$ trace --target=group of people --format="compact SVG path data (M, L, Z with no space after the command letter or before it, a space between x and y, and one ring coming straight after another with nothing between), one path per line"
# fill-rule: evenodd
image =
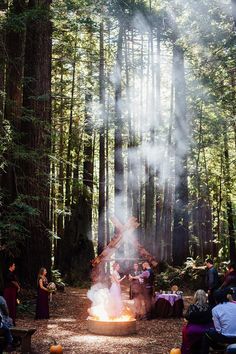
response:
M236 268L235 264L231 263L228 265L228 269L223 282L220 287L218 273L211 259L207 259L206 264L207 271L206 274L206 283L207 293L201 289L197 290L194 296L193 304L190 305L185 315L185 318L187 322L184 326L182 332L182 343L181 354L208 354L210 348L216 349L222 349L222 345L236 343Z
M151 319L152 315L151 309L152 305L152 301L154 280L154 274L152 269L149 263L146 261L142 263L142 272L139 268L138 263L134 263L132 272L128 276L131 283L130 288L130 298L134 300L135 316L138 319ZM111 275L111 282L110 293L114 303L113 310L113 316L118 317L122 314L123 304L122 305L121 290L120 283L126 278L126 274L121 278L119 273L120 267L119 263L115 262L113 265L113 272Z
M10 262L8 270L5 279L4 289L0 296L0 327L4 335L7 346L7 351L12 351L14 348L13 338L9 329L16 326L16 314L18 298L17 298L19 293L21 289L20 284L15 273L16 266L14 262ZM49 319L49 296L48 281L46 277L48 271L44 268L41 268L38 274L37 283L37 295L36 308L35 319ZM2 349L0 347L0 354Z

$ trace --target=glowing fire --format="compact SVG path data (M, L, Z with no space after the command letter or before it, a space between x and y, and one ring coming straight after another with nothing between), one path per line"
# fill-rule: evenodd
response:
M92 302L92 306L88 309L89 317L94 319L98 321L129 321L134 319L133 312L127 307L124 308L120 317L113 317L111 314L113 313L112 308L113 307L109 291L107 288L102 288L99 286L93 286L88 292L88 296L89 298Z
M90 315L90 317L99 321L122 321L129 321L133 319L134 319L134 316L130 313L129 315L130 310L126 308L120 317L110 317L106 309L104 309L103 305L98 305L90 308L88 311Z

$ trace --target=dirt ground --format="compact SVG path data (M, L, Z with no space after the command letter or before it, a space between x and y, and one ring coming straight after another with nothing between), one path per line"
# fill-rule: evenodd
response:
M32 315L21 315L17 320L17 327L30 328L38 329L32 338L32 349L34 354L44 354L49 353L50 343L54 339L63 346L63 353L81 353L85 354L98 353L137 354L135 353L149 354L153 353L160 354L169 354L172 347L179 347L181 343L181 330L183 323L183 319L156 319L148 321L137 321L137 334L120 337L95 335L88 332L87 325L87 310L90 303L86 296L87 290L83 289L67 287L64 292L58 292L53 295L53 300L50 304L50 320L34 320ZM188 297L184 302L188 301Z

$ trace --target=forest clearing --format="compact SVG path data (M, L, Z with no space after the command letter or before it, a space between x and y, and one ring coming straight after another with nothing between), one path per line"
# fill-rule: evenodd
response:
M183 323L183 319L156 319L149 321L139 321L137 325L137 334L129 336L116 337L100 336L89 333L86 321L88 315L87 311L90 303L86 295L87 289L70 288L66 288L65 292L53 294L52 312L51 320L45 321L36 321L30 316L25 313L22 319L21 316L17 322L17 326L30 328L32 327L38 329L32 338L32 353L37 354L44 354L49 353L50 344L53 338L63 346L63 353L73 354L80 353L86 353L90 354L95 353L109 353L134 354L139 353L146 354L150 353L163 354L169 354L171 348L175 346L180 346L181 342L181 330ZM126 286L126 298L128 288Z

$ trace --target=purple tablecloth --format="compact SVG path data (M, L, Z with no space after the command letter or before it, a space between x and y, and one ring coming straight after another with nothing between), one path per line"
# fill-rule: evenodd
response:
M183 315L183 311L184 305L183 300L181 295L177 294L156 294L154 298L154 304L153 308L155 316L164 318L171 317L182 317Z
M155 297L155 301L157 301L159 299L164 299L168 301L171 305L172 307L176 301L182 299L182 296L178 294L163 294L163 293L161 294L157 293Z

